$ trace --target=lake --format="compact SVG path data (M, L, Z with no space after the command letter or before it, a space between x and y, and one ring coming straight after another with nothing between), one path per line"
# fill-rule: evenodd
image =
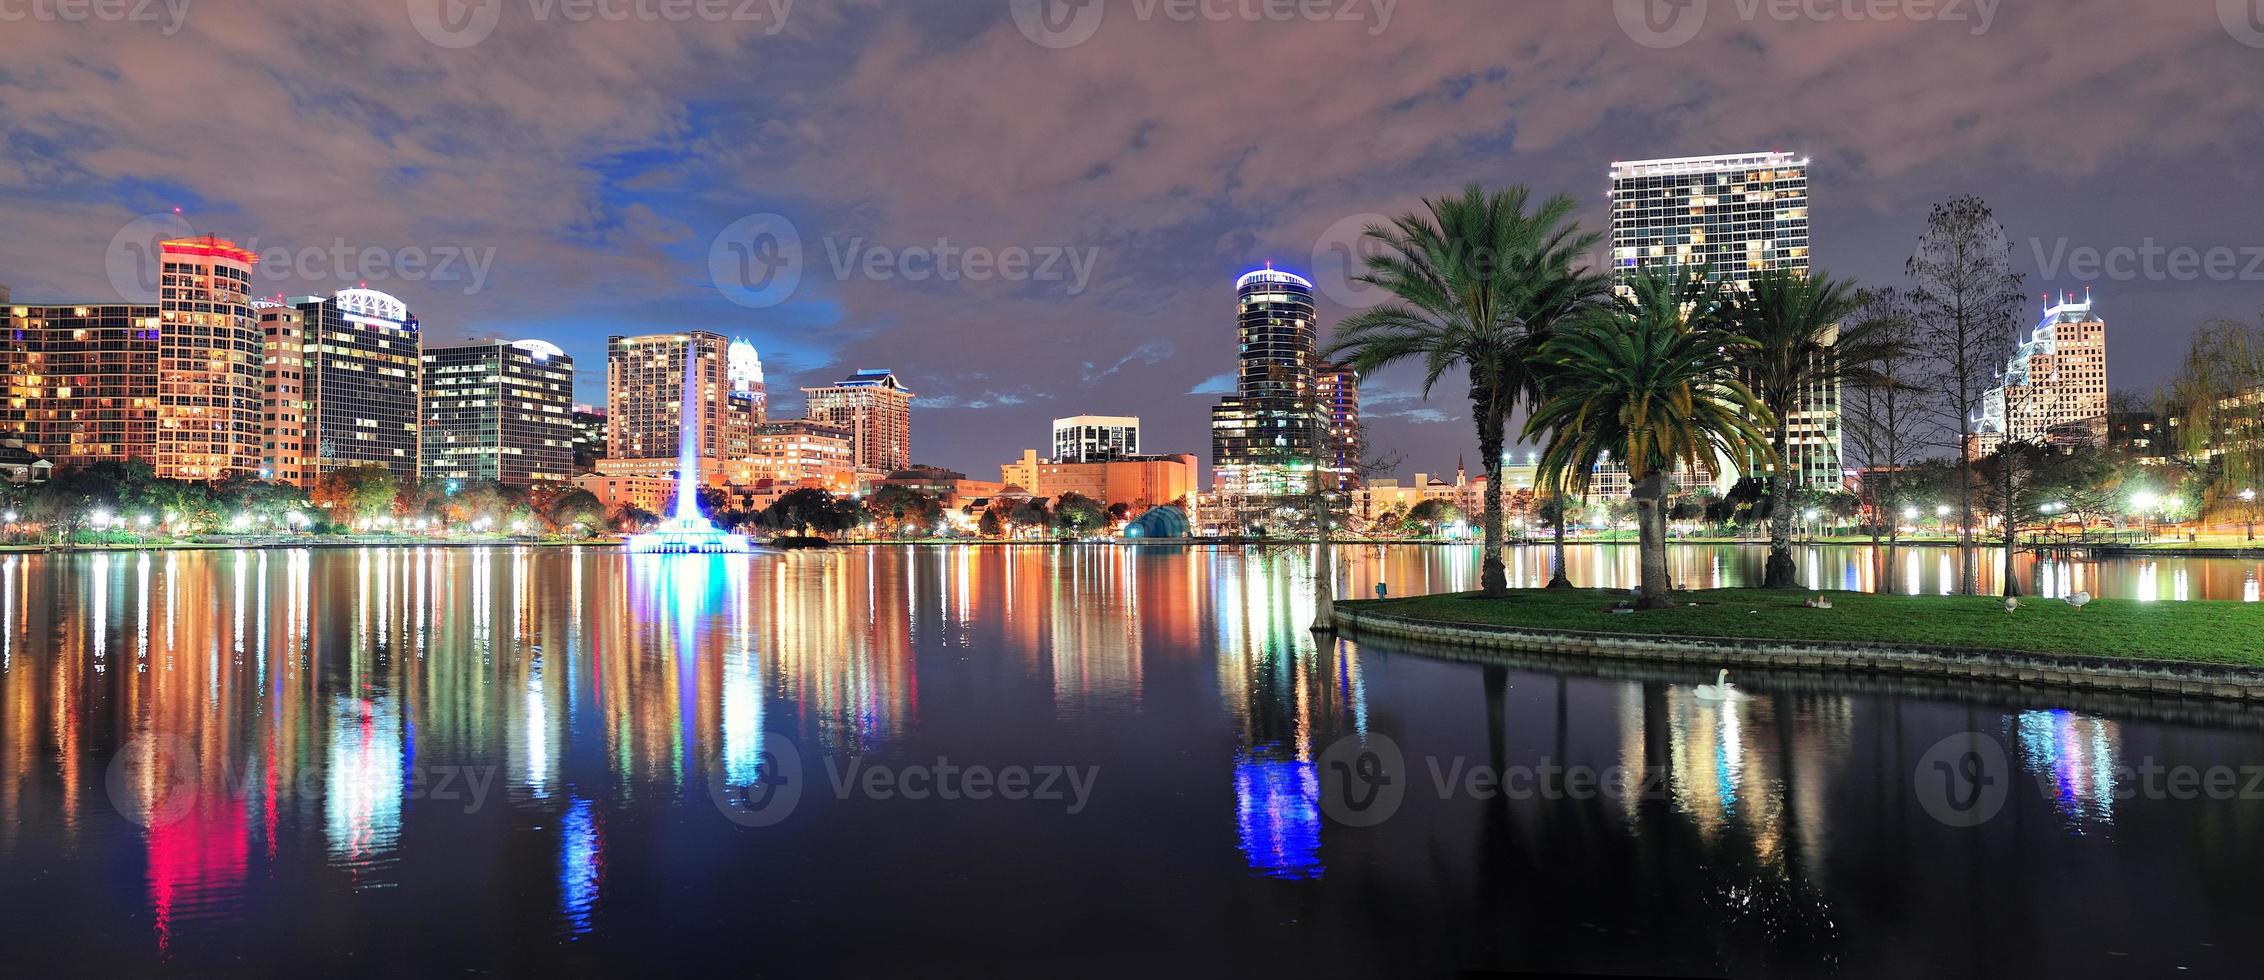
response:
M1710 670L1532 658L1473 664L1420 649L1313 639L1307 549L883 546L753 557L634 557L603 548L463 548L26 555L0 557L0 945L11 972L690 970L851 975L969 973L1431 975L1473 970L1876 976L2248 971L2244 940L2264 914L2264 712L2239 706L1816 673L1740 673L1745 701L1699 700ZM2015 563L2032 593L2255 601L2258 563L2215 558L2040 564ZM1339 596L1475 589L1475 547L1340 547ZM1905 548L1891 569L1860 547L1803 551L1812 585L1937 591L1955 575L1947 549ZM1675 578L1699 588L1758 580L1758 547L1679 547ZM1587 547L1570 558L1581 585L1631 585L1633 548ZM1546 581L1545 550L1517 551L1513 578Z

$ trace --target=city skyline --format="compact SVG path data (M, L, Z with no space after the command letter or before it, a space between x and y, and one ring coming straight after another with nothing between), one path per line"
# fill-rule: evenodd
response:
M1573 194L1583 228L1607 229L1609 161L1781 148L1807 156L1834 212L1813 230L1816 266L1870 284L1896 284L1931 203L1971 190L1998 207L2031 296L2096 285L2122 330L2109 365L2119 387L2146 388L2166 379L2187 334L2209 315L2254 317L2264 284L2241 268L2183 279L2152 249L2250 250L2253 232L2218 200L2254 197L2252 92L2206 81L2262 58L2202 3L2168 9L2102 2L2000 11L1992 23L1847 24L1716 15L1689 38L1635 37L1605 4L1537 7L1519 18L1520 49L1475 43L1494 14L1482 4L1399 9L1387 25L1112 20L1079 44L1051 48L1024 34L1003 1L872 11L807 0L785 24L535 23L516 5L477 42L450 48L427 38L398 5L301 11L281 19L200 6L171 35L129 24L22 23L0 127L19 154L0 191L20 233L0 244L0 277L22 302L109 294L107 250L134 221L173 213L191 228L293 256L255 271L254 295L325 293L364 282L407 300L437 345L495 336L549 338L578 364L576 402L602 401L605 336L694 328L753 339L775 376L809 384L884 363L921 394L918 461L975 469L1016 452L1053 417L1141 412L1152 447L1200 453L1233 340L1217 316L1218 283L1268 262L1316 280L1324 334L1363 299L1329 263L1363 224L1474 180ZM1362 392L1373 439L1434 470L1475 446L1456 404L1418 399L1405 372L1386 372ZM800 282L787 296L717 281L717 239L761 215L781 216L801 246ZM1025 277L913 278L937 243L1025 253ZM1321 57L1376 79L1357 95L1298 96L1252 80ZM327 134L296 158L192 136L211 112L243 132L288 126ZM507 163L470 93L522 75L539 82L478 97L534 122ZM1279 106L1308 115L1316 132L1287 140L1242 134L1242 122ZM1024 91L1043 80L1044 111L991 112L985 93ZM2191 66L2138 93L2120 79L2165 64ZM349 36L368 74L324 71ZM2034 79L2001 80L1989 64L2060 65ZM1368 133L1352 155L1323 148L1343 132ZM914 160L882 181L863 160ZM1109 93L1079 111L1054 111L1078 92ZM2112 36L2124 43L2074 53L2074 38ZM1378 71L1420 49L1422 72ZM1025 120L1074 128L1056 139ZM433 84L381 83L408 71ZM791 390L771 414L795 416ZM2142 203L2115 191L2156 188Z

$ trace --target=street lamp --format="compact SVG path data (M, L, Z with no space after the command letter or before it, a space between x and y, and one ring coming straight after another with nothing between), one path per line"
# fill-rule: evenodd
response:
M1820 535L1820 529L1817 525L1819 511L1813 508L1804 511L1804 520L1810 527L1811 541Z
M1937 506L1936 510L1938 521L1938 532L1947 535L1947 518L1953 508L1945 504Z
M2257 494L2253 488L2241 490L2240 499L2244 502L2247 519L2247 541L2252 542L2256 541L2254 504Z
M2151 491L2141 491L2133 496L2132 501L2134 507L2146 520L2146 531L2149 541L2154 537L2154 514L2160 502L2160 498Z

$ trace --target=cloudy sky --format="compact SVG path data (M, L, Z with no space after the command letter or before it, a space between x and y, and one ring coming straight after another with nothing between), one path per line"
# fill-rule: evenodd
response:
M407 300L433 342L491 336L551 338L578 359L582 400L603 400L605 336L698 327L752 338L782 411L798 408L797 388L865 367L894 368L916 392L915 458L984 475L1023 448L1043 446L1051 416L1140 414L1151 450L1208 453L1207 409L1234 357L1233 278L1267 260L1322 281L1326 327L1364 298L1342 284L1340 242L1363 222L1473 181L1573 195L1588 227L1603 227L1610 161L1782 148L1811 155L1815 262L1868 284L1896 284L1931 203L1970 191L1998 207L2032 294L2093 286L2109 325L2113 386L2146 389L2167 377L2194 324L2264 310L2264 0L765 0L99 0L0 0L0 278L20 301L97 299L136 289L136 239L186 226L257 246L262 292L295 295L366 283ZM1475 445L1452 385L1426 402L1403 375L1385 374L1367 387L1377 440L1402 450L1405 471L1446 469Z

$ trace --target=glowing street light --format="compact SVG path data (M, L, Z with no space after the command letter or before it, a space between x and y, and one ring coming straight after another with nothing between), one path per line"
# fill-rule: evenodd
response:
M2241 490L2239 497L2247 507L2247 540L2253 543L2256 539L2255 532L2255 514L2253 505L2258 493L2252 488Z

